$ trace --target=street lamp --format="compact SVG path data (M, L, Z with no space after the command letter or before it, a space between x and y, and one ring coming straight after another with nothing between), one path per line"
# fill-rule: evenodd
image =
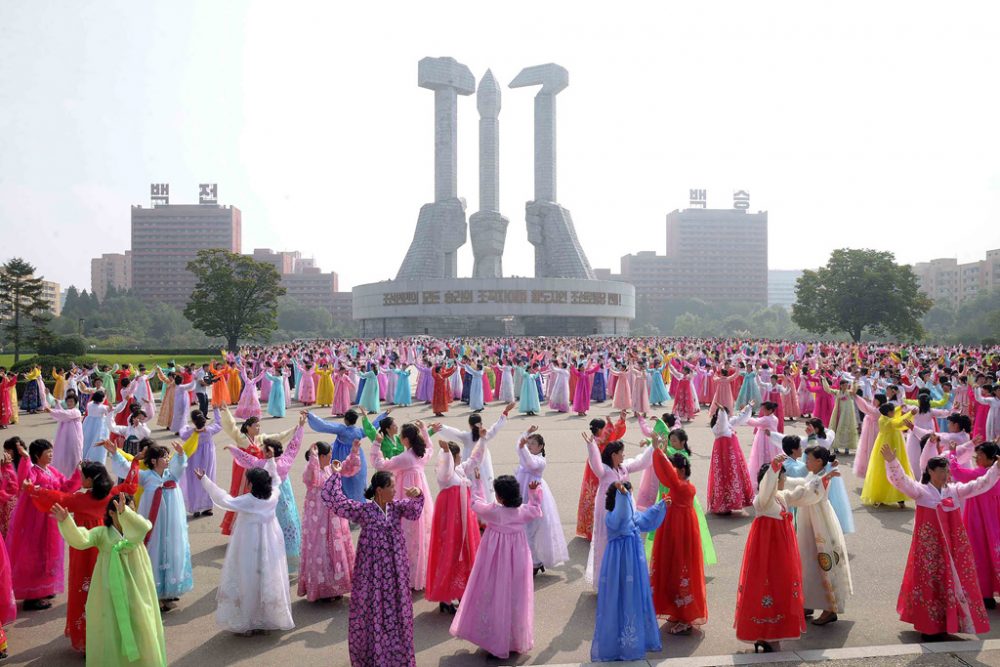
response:
M78 318L78 333L83 336L83 330L85 322L85 318L80 317L82 318Z

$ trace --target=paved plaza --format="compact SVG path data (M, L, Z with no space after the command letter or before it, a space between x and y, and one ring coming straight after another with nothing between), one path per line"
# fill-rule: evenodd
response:
M439 613L437 605L415 595L415 642L418 665L568 664L589 662L596 597L583 578L589 543L574 536L578 497L587 451L580 435L589 419L554 412L529 418L515 415L491 446L496 474L513 473L517 459L515 448L518 435L531 424L537 424L546 441L548 467L544 475L555 496L569 546L571 562L535 578L535 648L530 653L499 662L470 644L450 637L448 630L453 617ZM182 598L176 610L164 614L169 664L182 667L277 664L341 666L349 664L347 646L348 598L329 603L311 603L294 597L296 581L292 578L294 630L246 638L217 630L214 621L216 589L227 543L219 531L222 511L213 516L189 521L195 589ZM871 510L860 506L860 481L851 474L851 456L841 465L854 512L858 532L847 536L855 592L839 621L822 628L809 625L804 638L781 645L783 650L797 652L824 649L920 643L920 635L898 620L895 604L911 537L913 508ZM707 518L720 562L706 569L710 622L690 636L672 636L663 631L663 652L648 655L649 665L666 658L747 653L751 647L736 640L732 625L739 568L752 515ZM63 635L66 602L63 594L48 611L19 613L19 619L7 628L11 655L8 664L83 665ZM712 438L705 410L688 426L694 479L704 506ZM961 658L930 655L899 656L877 664L998 664L996 651ZM17 433L27 440L54 437L56 425L45 415L22 415L20 424L0 433L4 438ZM442 420L434 420L427 405L396 409L393 415L403 420L422 418L464 428L470 410L459 402ZM229 439L222 433L217 438L219 485L228 488L231 464L223 447ZM264 430L271 433L292 426L299 412L296 406L282 420L264 418ZM299 508L305 495L301 477L306 463L300 454L291 475ZM641 435L636 420L629 419L626 440L629 455L637 453ZM992 631L979 639L1000 638L1000 611L991 611ZM750 453L751 429L742 426L738 432L745 454ZM501 406L495 403L483 413L487 427L500 414ZM608 403L591 410L590 416L607 416ZM436 495L433 466L428 467L428 482ZM786 431L803 435L801 424L790 424ZM306 443L325 438L307 431ZM169 433L156 431L156 440L169 441ZM325 418L329 409L314 409Z

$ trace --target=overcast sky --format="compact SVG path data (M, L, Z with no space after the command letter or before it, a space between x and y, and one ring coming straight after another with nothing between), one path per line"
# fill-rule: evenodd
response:
M890 249L904 262L946 256L972 262L1000 244L1000 6L995 3L843 2L470 2L252 2L3 0L0 5L0 259L23 255L49 279L88 288L90 257L129 248L131 204L149 205L149 183L169 182L172 203L196 203L198 182L218 182L219 200L243 210L243 252L259 247L300 251L340 274L341 288L393 277L411 240L420 206L433 199L433 92L416 87L417 61L424 56L453 56L479 77L490 67L501 84L501 209L510 220L503 266L507 274L531 275L534 255L525 237L524 204L532 195L532 89L505 87L523 67L552 61L569 69L570 85L558 98L559 201L570 211L592 266L618 269L621 255L642 250L665 251L665 214L687 205L689 187L706 188L710 207L731 208L733 190L750 190L752 211L769 211L769 267L800 268L821 265L836 246ZM477 116L474 95L459 103L459 190L472 214L478 209ZM471 274L471 244L460 249L459 274Z

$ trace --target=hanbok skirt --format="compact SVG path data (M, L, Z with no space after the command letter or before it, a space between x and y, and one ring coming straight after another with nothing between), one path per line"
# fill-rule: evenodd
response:
M295 573L298 569L299 559L301 551L301 538L302 528L290 480L286 477L280 484L280 494L275 513L283 534L287 564L289 573Z
M761 515L752 522L743 557L737 595L734 626L738 640L746 642L765 641L772 642L798 639L806 628L803 610L803 596L801 563L791 515L783 512L781 520Z
M435 501L430 541L434 548L430 550L428 557L425 599L429 601L450 603L462 598L471 574L481 539L477 519L471 508L470 492L467 488L463 494L461 486L452 486L441 491ZM465 501L462 507L463 496Z
M708 480L708 512L715 514L738 511L753 504L754 489L736 434L716 438L713 447Z

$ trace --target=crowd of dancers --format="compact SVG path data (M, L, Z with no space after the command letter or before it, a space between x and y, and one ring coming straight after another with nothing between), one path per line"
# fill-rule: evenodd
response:
M837 457L851 456L865 507L916 505L913 538L896 607L901 619L926 636L986 632L1000 587L1000 384L1000 349L683 339L513 338L440 340L425 337L250 347L205 364L50 369L51 390L37 367L18 377L0 368L0 428L18 424L20 414L45 412L56 422L53 440L7 437L0 469L0 623L9 624L17 613L49 608L55 596L67 592L66 636L91 665L166 664L162 618L194 587L187 523L223 509L220 531L230 539L218 585L216 623L238 635L293 628L290 575L297 576L297 595L315 603L350 595L348 649L352 665L414 665L412 591L419 591L452 618L450 633L500 658L533 649L534 576L571 559L555 499L547 483L544 430L532 425L519 435L505 432L510 414L574 413L580 417L587 454L578 502L576 535L591 542L584 576L598 596L592 660L632 660L662 649L660 619L671 635L695 632L709 619L704 568L717 560L705 514L753 513L739 580L734 625L737 638L767 653L806 630L838 621L854 589L845 537L856 529ZM692 481L691 444L684 427L704 410L713 434L704 506ZM518 463L513 475L495 472L489 446L500 437L516 443ZM288 474L303 449L305 498L300 512ZM469 405L468 430L438 423L456 401ZM267 417L282 418L299 404L298 425L276 433L263 433ZM428 404L426 419L400 423L389 407ZM220 447L233 466L228 491L215 484ZM504 406L498 421L487 427L480 414L489 403ZM629 427L641 432L641 446L627 453L622 439ZM736 435L740 425L754 428L748 456ZM804 421L806 438L783 433L790 421ZM154 428L174 434L169 448L152 439ZM433 462L439 493L432 499L426 469ZM65 580L64 545L69 545L68 584ZM608 417L588 418L596 403Z

